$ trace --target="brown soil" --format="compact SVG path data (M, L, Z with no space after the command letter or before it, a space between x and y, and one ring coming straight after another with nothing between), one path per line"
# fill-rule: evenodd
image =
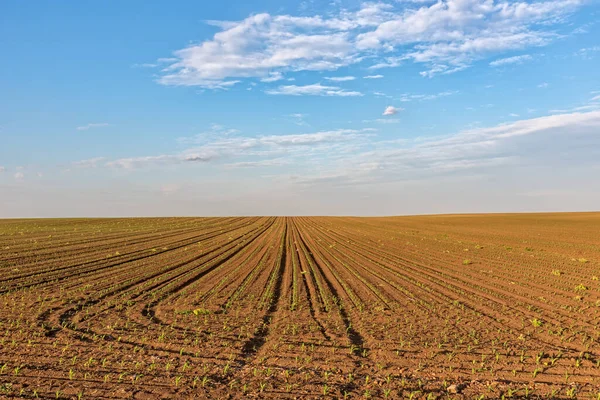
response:
M96 399L111 398L405 398L422 399L523 398L600 398L600 213L568 214L458 215L381 218L294 217L18 220L0 220L0 398Z

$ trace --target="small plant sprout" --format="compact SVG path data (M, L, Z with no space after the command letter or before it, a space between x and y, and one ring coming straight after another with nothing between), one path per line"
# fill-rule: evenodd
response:
M543 321L537 318L533 318L531 321L531 324L535 327L541 327L543 325Z

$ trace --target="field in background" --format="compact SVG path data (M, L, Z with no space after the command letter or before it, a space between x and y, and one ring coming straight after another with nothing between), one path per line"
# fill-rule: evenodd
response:
M559 214L471 215L376 218L209 218L0 220L0 397L51 398L244 398L502 398L600 398L600 214L596 213Z

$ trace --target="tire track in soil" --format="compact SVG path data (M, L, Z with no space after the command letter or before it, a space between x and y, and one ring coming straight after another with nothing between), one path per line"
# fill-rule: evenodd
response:
M123 231L113 236L107 235L101 237L102 242L98 245L98 238L88 238L77 241L70 240L67 244L51 244L45 248L38 247L34 251L23 256L18 256L10 258L4 258L0 257L0 261L17 261L34 257L43 258L48 262L64 261L65 257L86 259L88 253L93 255L100 249L105 250L125 241L127 246L133 246L154 241L158 238L167 239L197 232L197 227L183 228L180 226L166 228L167 234L153 230L135 231L134 233L127 231ZM208 229L213 228L215 224L207 219L202 226ZM65 241L74 236L67 234L73 232L68 232L57 239ZM34 262L23 266L35 266L38 262ZM22 274L11 279L23 278ZM123 253L124 256L132 253ZM98 261L96 260L90 260L87 262ZM63 249L63 247L69 247L69 249ZM136 233L136 237L131 235ZM38 271L38 273L46 271Z
M300 269L301 273L300 274L307 300L309 312L312 319L317 325L322 335L327 341L331 341L330 335L328 335L325 327L317 316L316 309L313 297L306 273L302 273L302 262L299 256L300 250L297 246L298 234L293 223L290 223L290 229L292 232L289 239L289 244L293 259L298 261L296 268Z
M377 256L390 263L393 259L404 268L401 272L396 270L392 273L400 278L404 275L411 278L428 284L437 287L437 297L447 297L450 301L459 300L466 307L484 316L497 328L504 328L507 324L516 330L520 329L517 323L501 322L497 320L498 311L494 308L472 299L466 299L464 293L468 293L472 296L480 299L484 299L494 304L507 307L515 313L524 315L529 319L536 315L527 315L523 309L510 306L506 301L477 289L467 286L467 281L455 274L435 275L443 273L437 267L431 266L393 254L381 249L376 253L368 249L356 246L357 248L372 256ZM549 347L556 351L582 351L583 346L573 348L563 343L558 344L545 341L540 338L532 338L541 344ZM357 254L365 255L351 248L341 241L337 242L348 251ZM374 262L384 269L390 268L380 262L367 257L368 260ZM443 300L438 300L439 304L445 304ZM448 287L444 286L441 282L445 282ZM463 293L460 297L457 293ZM454 290L448 288L453 286Z
M476 304L473 300L466 301L464 296L458 296L456 291L451 291L437 280L441 278L434 278L434 272L439 272L434 267L430 267L418 262L393 254L381 249L376 253L371 250L357 246L357 249L364 251L364 254L346 245L339 237L336 241L349 252L360 255L366 258L385 270L391 268L376 260L366 257L365 254L369 254L372 256L377 256L390 263L394 257L403 268L402 273L396 270L392 273L402 279L410 277L416 281L425 282L430 285L436 286L437 290L437 298L447 297L449 301L460 300L465 307L484 316L497 328L504 328L507 324L499 322L495 316L496 310L480 303ZM470 288L461 283L463 280L456 276L452 276L452 279L445 279L446 285L453 287L458 288L480 298L484 298L493 303L498 303L499 300L484 293ZM536 337L532 339L542 344L549 347L556 351L580 351L583 347L573 349L564 344L551 343ZM508 306L514 313L523 313L523 310L514 307ZM437 299L440 305L447 302ZM513 329L518 329L518 325L512 325ZM464 331L462 328L458 327L458 330ZM433 313L430 309L428 312Z
M161 301L170 295L179 292L196 281L228 261L264 235L275 223L276 219L273 219L270 223L262 228L262 230L249 240L245 240L242 246L233 246L227 251L232 251L224 259L220 260L214 265L206 269L204 269L197 274L181 283L146 305L142 314L147 317L153 320L157 320L154 314L154 308ZM172 279L165 284L161 283L162 286L166 286L175 280ZM195 268L193 269L202 268L206 264L206 262ZM211 261L226 253L222 253L210 260ZM193 271L187 271L184 273L189 273Z
M354 329L352 322L349 315L343 307L338 304L336 305L345 328L346 334L352 346L356 349L362 349L364 345L364 339L358 331ZM324 272L323 268L316 260L309 250L307 257L311 258L313 262L320 271L324 282L331 293L335 298L341 299L337 290L334 285L326 275ZM310 248L299 229L299 238L303 246L310 250ZM353 361L356 367L360 366L361 361L356 359ZM356 352L351 352L354 357Z
M214 231L204 232L200 234L173 242L166 243L167 250L156 253L143 254L149 249L143 249L126 255L133 257L128 259L122 259L117 262L102 265L107 259L103 258L63 267L55 268L51 271L35 272L20 276L14 279L0 280L0 284L5 281L14 282L15 279L23 279L34 276L38 277L39 281L23 284L18 287L21 289L43 285L49 282L54 285L62 281L72 279L74 276L81 277L94 274L107 269L121 266L129 263L147 259L155 256L159 256L191 245L199 240L206 240L211 239L251 225L249 224L235 227L224 232L218 231ZM85 267L90 269L78 272L76 275L66 274L67 270ZM1 289L0 294L10 292L11 289ZM48 278L52 274L56 274L61 273L56 277Z
M261 321L261 325L252 337L243 344L242 349L243 358L240 367L240 369L251 363L254 357L265 344L269 333L271 324L274 316L278 310L281 299L281 294L283 278L286 269L287 261L287 246L286 244L288 232L288 217L284 217L285 224L283 236L281 242L280 254L277 268L274 273L277 274L273 290L273 297L267 310Z
M115 296L140 284L154 277L162 275L167 271L164 270L155 272L152 276L138 279L124 287L119 288L112 292L107 293L98 298L89 300L63 311L58 317L59 327L46 326L46 322L50 320L52 313L65 307L57 307L41 314L42 319L38 318L38 323L42 325L46 330L46 336L53 337L60 331L65 328L72 332L77 334L78 339L85 340L85 334L93 334L94 332L89 332L78 329L71 326L71 322L75 315L86 307L94 305L111 296ZM179 290L214 269L234 256L253 242L272 226L274 220L269 224L262 227L263 229L250 240L245 241L243 246L232 247L224 252L222 251L208 261L209 262L232 250L232 252L213 266L197 275L185 281L184 286L178 289ZM153 307L165 297L163 295L142 309L141 314L156 323L161 323L155 319ZM221 247L210 252L176 264L167 270L172 271L185 266L213 253L223 249ZM205 262L191 270L184 271L168 279L167 281L159 282L155 287L162 286L170 283L184 275L204 266ZM114 305L108 308L114 308ZM147 287L144 292L148 291Z

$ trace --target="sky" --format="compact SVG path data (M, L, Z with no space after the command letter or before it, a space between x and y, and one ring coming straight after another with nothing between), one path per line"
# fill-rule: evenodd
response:
M27 217L218 215L400 215L410 214L598 210L600 202L600 2L581 0L510 1L500 0L390 0L372 3L353 0L294 1L252 0L219 2L197 1L35 1L3 0L0 4L0 177L0 218Z

